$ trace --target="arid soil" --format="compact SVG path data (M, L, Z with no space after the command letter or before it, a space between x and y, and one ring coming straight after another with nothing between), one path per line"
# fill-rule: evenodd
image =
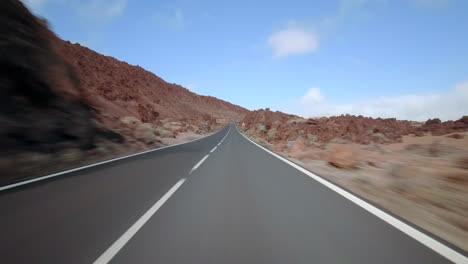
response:
M0 144L3 149L0 155L0 186L5 184L115 157L158 147L191 138L186 134L195 134L192 138L215 131L227 123L240 120L249 110L212 97L197 95L178 85L167 83L162 79L138 66L133 66L110 57L101 55L87 48L61 40L49 30L46 22L34 16L17 0L1 0L0 5L0 91L1 95L0 114Z
M467 116L455 122L441 122L436 119L421 123L388 119L378 119L350 116L314 119L305 119L276 112L262 110L249 113L239 125L241 131L259 143L289 159L398 215L464 250L468 250L468 131ZM265 125L268 130L259 131L259 125Z

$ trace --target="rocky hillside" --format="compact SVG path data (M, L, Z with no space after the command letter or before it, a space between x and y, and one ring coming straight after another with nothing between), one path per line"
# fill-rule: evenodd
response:
M249 111L241 107L213 97L198 95L179 85L168 83L154 74L138 66L133 66L113 58L99 54L83 46L56 39L57 45L62 53L66 54L65 58L70 64L86 93L85 100L95 109L99 121L104 127L120 134L131 144L140 148L152 148L165 143L163 138L176 138L180 133L189 132L201 134L216 131L229 122L238 122Z
M0 5L0 109L0 144L3 148L0 157L0 185L110 158L174 143L174 140L187 140L218 129L226 123L241 120L248 110L213 97L197 95L178 85L168 83L144 69L99 54L87 48L61 40L49 30L46 21L35 17L19 0L1 0Z
M228 122L239 121L248 111L241 107L210 96L202 96L191 92L180 85L168 83L154 74L138 66L133 66L108 56L104 56L80 45L58 40L58 44L77 73L82 85L88 93L88 99L91 103L104 117L113 118L119 118L125 116L132 116L144 122L152 122L169 118L179 120L202 118L214 118L223 123Z
M458 120L442 122L438 119L432 119L423 123L398 120L394 118L385 119L379 118L376 119L367 117L346 115L324 118L311 118L307 119L292 115L262 109L248 113L241 122L244 130L271 143L276 143L296 140L298 138L304 138L310 141L325 143L344 143L349 142L361 144L380 143L384 144L391 143L400 142L403 135L409 135L422 136L427 134L438 135L443 135L451 133L468 131L468 116L465 116ZM261 125L265 126L264 132L259 129Z

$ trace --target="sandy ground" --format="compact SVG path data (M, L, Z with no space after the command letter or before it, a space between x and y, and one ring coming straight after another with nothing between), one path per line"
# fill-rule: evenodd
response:
M404 137L402 143L385 145L376 144L372 145L340 144L315 144L311 142L288 142L285 149L278 151L278 146L263 144L313 172L334 182L368 200L373 202L412 223L428 231L462 249L468 252L468 132L458 133L465 136L461 139L456 139L443 136Z

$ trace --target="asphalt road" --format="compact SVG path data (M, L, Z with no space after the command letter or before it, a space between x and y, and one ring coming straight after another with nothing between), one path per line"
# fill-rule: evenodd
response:
M214 135L192 142L78 171L50 179L6 190L0 192L0 263L84 263L103 262L103 254L110 254L110 263L311 263L451 263L449 260L350 201L256 146L239 134L234 126L229 126ZM133 230L134 236L123 235ZM137 223L141 224L137 229L133 228ZM141 222L144 215L148 216Z

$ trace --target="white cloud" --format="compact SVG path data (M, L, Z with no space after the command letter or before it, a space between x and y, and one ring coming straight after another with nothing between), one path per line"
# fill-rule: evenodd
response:
M322 103L323 101L324 100L322 95L320 89L316 88L312 88L308 90L308 91L300 100L302 104L311 105Z
M359 102L340 104L333 104L327 103L318 89L312 89L307 92L305 96L278 108L282 111L306 117L312 117L329 116L345 114L360 115L372 117L390 118L394 117L407 120L424 121L430 118L439 118L443 120L454 120L459 118L464 115L468 115L468 80L457 85L452 89L444 93L417 94L386 97L382 97Z
M273 33L268 39L268 43L273 49L274 54L272 55L276 58L283 57L291 55L296 55L309 53L317 51L319 47L319 40L318 36L315 32L302 29L298 28L290 28L282 30Z
M326 35L335 31L344 24L354 20L361 20L368 17L369 12L364 12L375 4L376 5L384 3L388 0L340 0L336 12L326 17L318 23L315 24L311 27L298 26L299 23L295 21L290 22L287 28L276 32L269 36L267 42L270 47L273 48L273 57L278 58L293 55L305 54L315 52L319 49L320 39L326 38ZM308 28L313 28L318 31L313 31Z
M174 13L168 15L160 13L156 13L154 16L154 21L164 27L174 30L180 30L186 27L186 22L184 14L182 11L178 9L174 11Z

